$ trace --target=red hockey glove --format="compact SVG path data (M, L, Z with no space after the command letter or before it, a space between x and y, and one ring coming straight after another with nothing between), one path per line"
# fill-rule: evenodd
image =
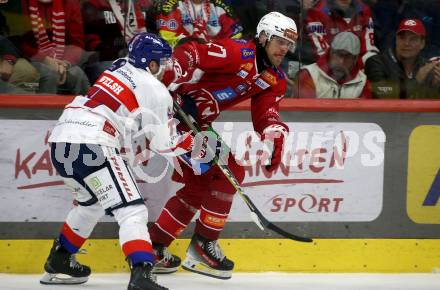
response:
M277 169L280 164L282 160L282 155L284 140L287 133L287 129L283 126L278 124L274 124L266 128L263 132L263 141L266 147L269 151L270 161L266 166L267 171L271 172Z

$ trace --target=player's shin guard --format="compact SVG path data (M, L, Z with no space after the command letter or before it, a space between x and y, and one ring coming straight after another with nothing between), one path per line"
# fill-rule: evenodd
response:
M174 239L176 239L183 231L196 213L196 209L185 203L183 200L176 196L174 196L169 199L157 220L149 229L151 239L153 243L158 244L168 247Z
M40 284L79 284L84 283L88 280L91 270L88 266L83 265L77 262L75 258L75 254L70 252L64 247L61 244L60 240L56 239L53 244L52 248L44 266L46 272L40 280Z
M194 234L186 253L186 258L181 267L189 271L219 279L231 279L232 271L234 267L234 263L225 256L217 240L209 240L197 234Z

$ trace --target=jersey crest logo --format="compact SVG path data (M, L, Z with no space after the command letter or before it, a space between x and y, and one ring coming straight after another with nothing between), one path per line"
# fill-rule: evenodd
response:
M239 93L240 93L244 92L247 88L247 85L245 84L240 84L236 87L235 91Z

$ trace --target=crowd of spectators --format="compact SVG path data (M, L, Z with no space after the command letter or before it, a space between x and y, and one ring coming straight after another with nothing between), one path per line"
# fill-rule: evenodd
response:
M126 55L128 42L134 34L144 31L158 33L174 47L184 41L197 39L205 41L226 38L254 38L257 20L269 11L279 11L295 20L299 29L299 38L296 52L288 54L282 65L287 74L290 86L285 96L299 98L364 98L423 99L440 98L440 0L282 0L248 1L220 0L5 0L0 3L0 93L63 94L72 95L85 94L90 86L113 60Z

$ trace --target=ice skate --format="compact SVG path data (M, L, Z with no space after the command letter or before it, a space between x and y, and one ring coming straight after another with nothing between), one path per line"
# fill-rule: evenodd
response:
M168 248L160 244L153 243L153 247L154 253L156 256L156 264L154 265L153 272L155 274L168 274L176 272L181 263L181 259L177 256L172 254L168 251Z
M44 266L46 272L40 280L40 284L81 284L86 282L91 272L90 267L81 264L76 261L75 254L70 254L67 250L63 248L59 240L57 238L53 244L52 248Z
M133 266L130 266L131 270L131 274L130 279L127 290L169 290L168 288L161 286L156 283L156 276L152 272L153 266L149 263L144 262L144 263Z
M209 240L200 236L201 235L194 234L190 244L186 253L186 258L181 266L186 270L219 279L230 279L231 277L234 264L231 260L227 259L219 245L217 240Z

